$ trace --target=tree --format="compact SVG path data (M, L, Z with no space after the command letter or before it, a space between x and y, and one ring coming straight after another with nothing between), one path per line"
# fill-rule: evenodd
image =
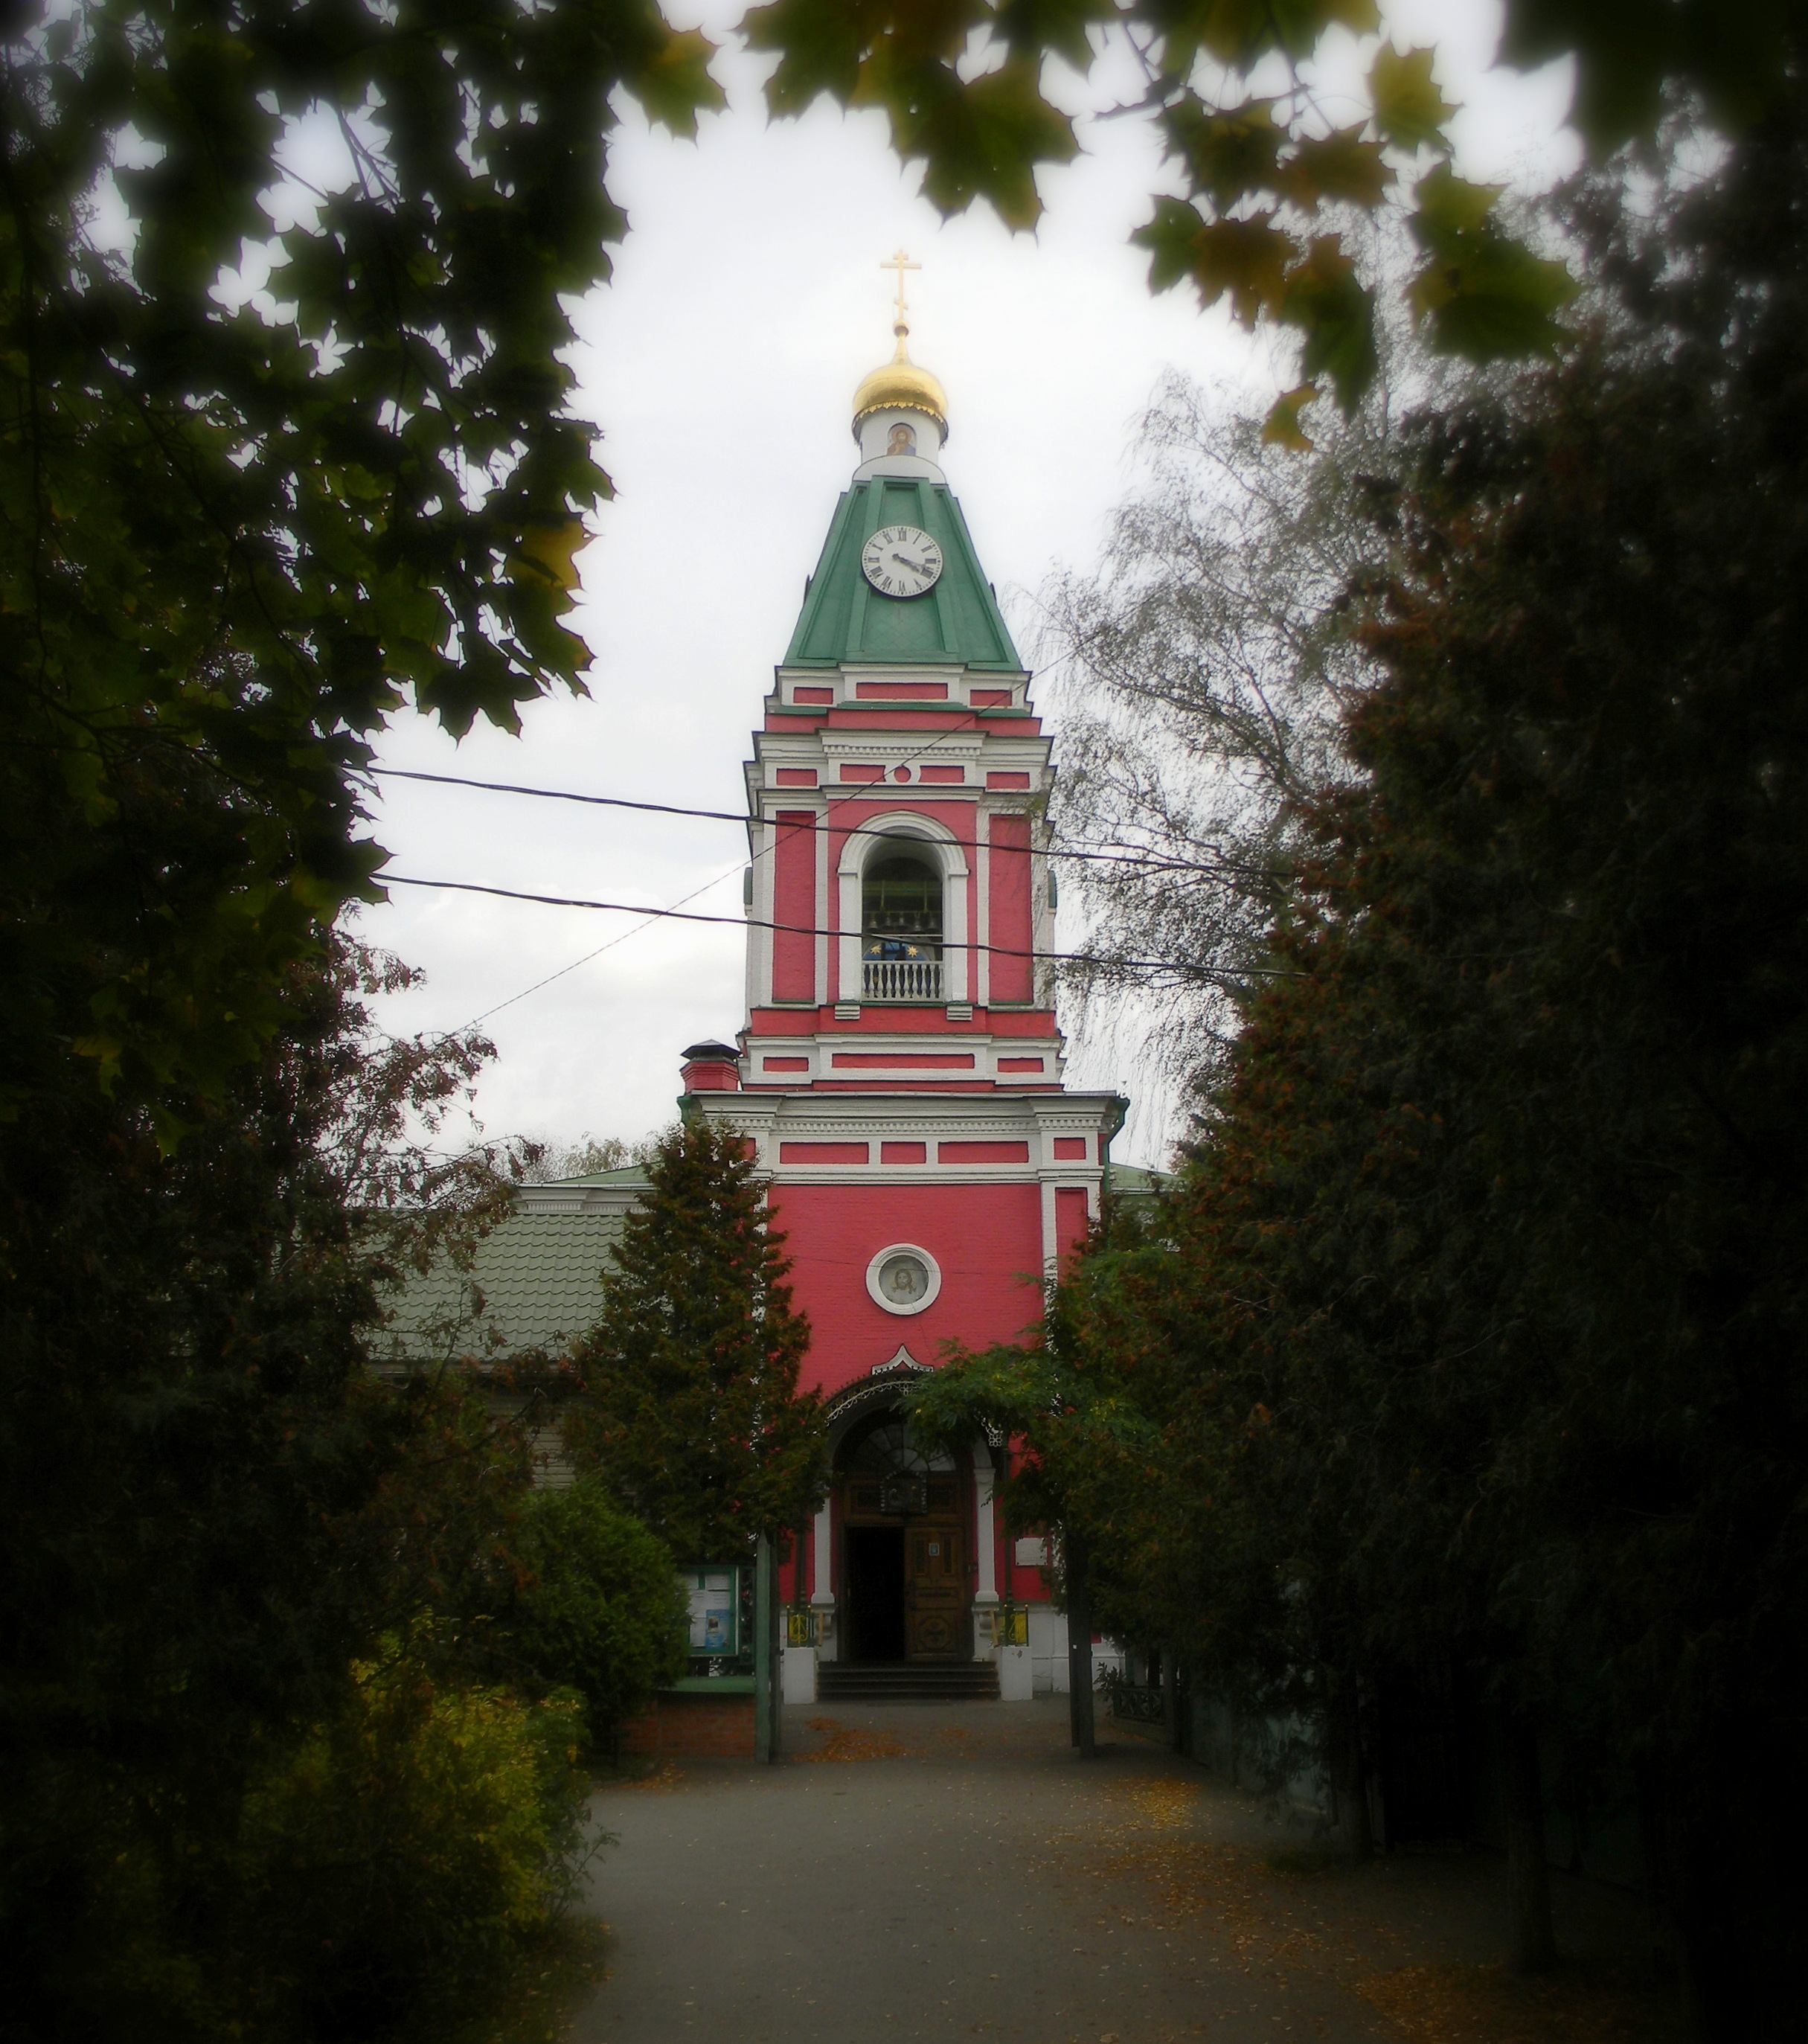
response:
M624 228L603 182L616 90L682 130L718 98L701 36L670 30L651 0L528 7L497 0L420 8L258 0L224 11L196 0L88 0L56 8L28 2L8 13L0 97L6 138L0 202L0 414L11 452L0 488L0 657L13 682L6 710L9 872L29 878L29 903L16 899L8 1030L35 1055L47 1028L41 983L98 966L75 1052L102 1083L218 1085L280 1022L282 975L343 899L368 889L380 854L352 840L369 734L407 699L462 732L478 714L512 728L520 701L576 681L585 650L562 626L585 516L608 491L585 422L569 414L569 302L608 274L605 245ZM193 773L213 783L191 816L148 816L141 782Z
M1441 1310L1395 1390L1403 1450L1421 1426L1443 1455L1381 1465L1472 1472L1437 1516L1454 1576L1486 1590L1490 1626L1523 1646L1519 1675L1533 1703L1580 1692L1640 1771L1656 1877L1672 1908L1706 2030L1715 2037L1788 2037L1798 2026L1799 1880L1775 1813L1802 1792L1789 1717L1802 1673L1799 1628L1781 1616L1799 1599L1808 1458L1800 1360L1800 1172L1803 983L1786 904L1808 855L1795 790L1808 766L1808 698L1789 644L1802 606L1804 467L1797 325L1808 306L1808 108L1799 88L1705 186L1677 175L1653 210L1608 179L1584 181L1571 213L1592 256L1596 339L1509 406L1464 408L1431 425L1404 511L1403 570L1372 630L1390 675L1352 731L1373 784L1335 812L1345 941L1393 1014L1402 1197L1387 1200L1396 1224L1420 1232L1414 1291Z
M577 678L583 651L561 624L587 515L608 490L569 398L567 303L608 275L604 246L624 228L604 181L617 90L681 131L719 99L701 36L672 31L651 0L391 7L253 0L225 13L193 0L83 0L70 8L27 0L7 15L0 101L7 139L0 210L0 415L16 454L0 484L0 657L17 682L5 710L12 943L4 1017L24 1071L68 1058L71 1082L219 1085L278 1024L281 977L340 901L370 889L381 854L358 839L357 778L373 730L409 698L459 730ZM1495 194L1453 178L1430 52L1375 52L1366 120L1331 128L1301 69L1330 37L1376 26L1371 0L1184 12L1137 0L1050 10L779 0L749 13L743 32L780 60L766 90L774 114L797 113L820 94L887 108L900 153L924 163L928 195L950 212L983 197L1014 227L1034 223L1035 166L1075 152L1073 129L1042 90L1051 60L1088 71L1104 39L1127 44L1190 198L1161 197L1143 230L1157 286L1180 280L1300 332L1303 370L1353 406L1374 371L1373 295L1348 250L1347 219L1409 181L1422 263L1405 290L1434 348L1475 358L1549 345L1568 280L1501 229ZM1745 7L1736 36L1706 0L1637 20L1597 0L1511 0L1504 47L1510 62L1576 57L1580 121L1595 151L1650 130L1664 85L1694 93L1734 133L1776 102L1800 28L1799 0ZM210 782L180 827L144 802L146 774ZM1269 429L1297 445L1305 384L1280 401ZM82 1019L66 1032L45 1004L54 981Z
M1154 121L1186 196L1159 194L1132 239L1149 252L1153 289L1190 282L1206 305L1226 298L1239 321L1271 321L1299 334L1301 382L1273 407L1267 428L1275 439L1302 447L1301 408L1326 387L1346 411L1360 400L1376 371L1376 294L1358 273L1362 226L1393 197L1422 257L1403 294L1433 350L1476 363L1550 350L1575 288L1562 263L1530 248L1502 216L1500 190L1456 178L1449 167L1451 106L1434 82L1434 51L1369 44L1365 107L1341 48L1380 29L1375 0L1174 6L1167 0L1090 0L1045 7L1006 0L949 8L930 0L766 0L743 19L750 46L779 58L765 90L773 116L797 116L820 97L885 110L900 158L923 163L923 192L946 215L985 200L1011 229L1033 229L1042 209L1036 173L1080 152L1073 119L1045 90L1053 61L1085 78L1108 51L1142 85L1130 104L1111 110ZM1568 56L1576 72L1573 117L1594 159L1656 131L1668 90L1693 95L1724 134L1743 133L1783 98L1801 58L1805 21L1800 0L1760 0L1740 10L1736 30L1716 0L1630 11L1609 0L1506 0L1501 52L1506 63L1528 67ZM1334 104L1360 107L1359 118L1341 125L1329 113L1318 65L1337 66Z
M563 1144L552 1143L541 1147L541 1153L528 1166L524 1175L527 1182L549 1183L567 1178L619 1170L643 1162L653 1145L651 1138L634 1144L620 1137L598 1138L587 1133L578 1141Z
M209 1971L223 1861L251 1781L299 1728L339 1711L354 1656L423 1609L455 1619L494 1605L512 1573L506 1555L508 1500L526 1488L528 1457L449 1381L388 1389L367 1377L366 1338L382 1318L381 1293L424 1234L457 1247L507 1184L495 1156L444 1160L420 1144L420 1120L459 1095L489 1047L477 1035L398 1045L375 1032L363 997L402 969L342 943L325 970L292 966L283 986L283 1028L257 1062L230 1074L220 1101L187 1100L187 1139L167 1149L149 1109L88 1090L43 1089L6 1128L0 1170L0 1532L12 1561L0 1591L0 1728L10 1759L0 1788L0 1935L16 2034L66 2034L70 2022L163 2034L188 1970Z
M1540 1726L1593 1739L1635 1765L1656 1887L1670 1912L1704 2035L1768 2041L1799 2033L1800 1877L1783 1813L1798 1804L1808 1424L1801 1368L1804 982L1793 905L1804 868L1808 702L1794 649L1805 589L1799 323L1808 311L1808 105L1799 94L1741 144L1714 181L1587 177L1564 202L1591 276L1589 336L1558 367L1430 410L1410 444L1401 491L1376 505L1393 538L1390 573L1362 598L1361 631L1379 674L1346 718L1350 765L1311 804L1311 841L1230 1062L1202 1097L1200 1128L1167 1224L1175 1249L1168 1297L1138 1316L1173 1352L1161 1411L1167 1452L1184 1455L1242 1409L1248 1454L1192 1462L1205 1533L1253 1526L1257 1561L1278 1572L1299 1670L1357 1698L1388 1668L1449 1656L1487 1685L1503 1716L1521 1962L1549 1958L1537 1765Z
M808 1321L793 1310L781 1236L769 1227L763 1193L739 1134L698 1120L680 1126L662 1141L647 1165L651 1190L628 1216L612 1266L603 1273L603 1302L597 1324L572 1350L567 1439L576 1463L662 1540L681 1562L743 1558L760 1535L777 1539L814 1513L823 1493L826 1439L819 1393L799 1393L799 1370L809 1341Z
M1168 1349L1158 1328L1173 1258L1161 1228L1113 1204L1084 1254L1075 1256L1046 1293L1042 1318L1027 1342L954 1353L942 1367L908 1389L904 1403L913 1433L953 1452L983 1431L1006 1450L995 1457L994 1496L1007 1533L1054 1531L1057 1566L1073 1646L1073 1740L1087 1758L1093 1753L1089 1641L1095 1626L1133 1640L1169 1642L1208 1627L1188 1532L1197 1514L1167 1452L1161 1413Z
M1373 678L1373 663L1357 642L1350 596L1384 566L1387 548L1367 509L1395 467L1400 414L1436 383L1403 338L1392 352L1392 374L1349 421L1335 421L1308 461L1264 438L1260 409L1169 376L1141 424L1139 486L1113 515L1103 561L1091 574L1062 573L1044 590L1042 659L1059 693L1063 768L1050 805L1057 842L1105 854L1067 867L1070 901L1088 926L1062 980L1088 1027L1141 1030L1142 1061L1170 1082L1200 1078L1207 1043L1227 1047L1240 1022L1239 998L1269 966L1269 934L1292 887L1308 797L1349 771L1342 717Z

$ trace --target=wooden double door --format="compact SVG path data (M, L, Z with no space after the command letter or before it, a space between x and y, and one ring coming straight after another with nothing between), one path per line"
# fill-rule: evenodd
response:
M866 1662L930 1662L966 1659L967 1595L965 1531L957 1522L913 1519L886 1523L850 1523L846 1528L846 1581L852 1658Z
M953 1523L912 1523L905 1527L905 1608L906 1659L914 1662L965 1658L966 1585L962 1528Z

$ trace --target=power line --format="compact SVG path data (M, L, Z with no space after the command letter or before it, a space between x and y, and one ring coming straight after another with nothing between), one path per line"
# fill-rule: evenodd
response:
M765 820L742 813L491 782L471 778L376 766L368 770L373 775L533 798L742 824ZM1073 847L1056 843L1046 848L1042 855L1126 867L1139 871L1169 871L1215 875L1234 874L1245 870L1227 862L1191 862L1141 855L1135 847ZM872 789L864 783L858 792L832 793L830 797L831 808L842 802L873 800ZM843 835L892 837L893 832L867 825L837 825ZM786 827L799 834L811 824ZM952 790L937 798L952 798ZM923 791L912 790L920 800Z
M623 798L588 797L408 770L372 768L372 773L453 786L467 786L482 790L527 794L544 799L570 800L590 805L629 807L651 813L692 815L745 824L747 819L724 813L685 810L670 805L632 802ZM663 913L674 912L732 875L732 866L668 905L667 911L643 910L644 920L596 949L494 1005L439 1040L466 1031L567 975L632 937ZM940 734L933 732L924 744L904 757L906 763L932 749ZM780 835L775 829L771 843L752 853L754 863L775 849ZM954 728L977 728L978 719L969 713Z
M779 922L747 914L727 916L674 908L661 909L511 889L478 883L384 873L377 876L379 883L473 893L539 905L628 914L653 920L671 920L739 928L756 927L783 933L840 938L860 933ZM1022 950L972 940L949 947L957 951L971 948L997 957L1042 962L1106 966L1114 970L1183 973L1200 978L1233 983L1247 978L1287 978L1300 976L1288 968L1248 966L1230 972L1185 962L1119 959L1087 953Z

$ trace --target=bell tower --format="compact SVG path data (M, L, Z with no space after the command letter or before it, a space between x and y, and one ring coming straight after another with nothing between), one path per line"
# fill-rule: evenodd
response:
M924 1566L958 1551L962 1567L929 1600L939 1615L897 1632L910 1662L990 1657L989 1615L1005 1600L1042 1601L1040 1571L1013 1567L992 1527L988 1449L977 1444L970 1471L869 1471L900 1380L938 1362L950 1340L974 1347L1016 1338L1039 1312L1038 1289L1094 1216L1124 1103L1115 1093L1068 1090L1050 972L1055 894L1042 818L1054 769L1024 669L942 465L950 425L942 386L909 358L900 258L894 356L862 382L852 405L858 463L835 511L746 767L750 840L747 1017L734 1044L699 1044L686 1053L685 1111L730 1120L752 1139L814 1335L808 1373L831 1401L839 1481L800 1560L821 1658L862 1658L862 1633L881 1527L943 1512L953 1542L918 1541Z

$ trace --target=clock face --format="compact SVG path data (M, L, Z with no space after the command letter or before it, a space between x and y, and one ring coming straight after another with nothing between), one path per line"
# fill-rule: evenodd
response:
M935 540L919 528L896 524L877 530L866 543L862 555L862 571L873 587L884 595L901 598L919 596L931 588L939 577L943 564L942 551Z

